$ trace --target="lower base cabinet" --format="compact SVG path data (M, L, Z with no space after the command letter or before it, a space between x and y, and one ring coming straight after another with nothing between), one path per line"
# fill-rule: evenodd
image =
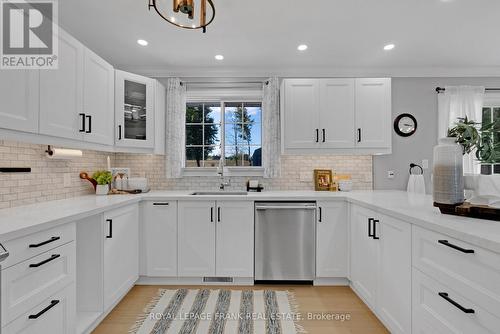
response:
M106 310L119 300L134 284L138 278L139 267L138 258L139 249L138 244L138 221L139 217L138 205L132 205L105 213L103 221L103 238L104 242L103 253L104 299L104 309Z
M76 325L75 318L75 285L71 284L43 301L10 323L0 331L3 334L39 334L43 333L58 334L74 334Z
M353 206L352 210L351 233L351 283L353 288L358 294L379 317L392 333L411 333L411 225L395 219L358 206Z

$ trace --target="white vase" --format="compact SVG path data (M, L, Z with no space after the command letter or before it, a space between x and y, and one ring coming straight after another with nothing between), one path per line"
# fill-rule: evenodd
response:
M107 184L105 185L97 185L96 188L96 195L107 195L109 191L109 185Z
M464 186L463 163L463 153L462 146L457 143L455 138L441 138L438 145L434 147L433 187L433 194L434 202L441 204L451 204L449 205L462 204L464 201Z

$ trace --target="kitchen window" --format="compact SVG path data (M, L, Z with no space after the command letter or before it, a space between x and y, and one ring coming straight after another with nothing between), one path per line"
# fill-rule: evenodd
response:
M222 159L225 166L233 170L242 169L259 169L262 165L262 103L258 101L231 101L213 102L207 101L205 102L187 102L186 107L186 158L185 165L186 169L218 168Z
M500 101L495 102L497 103L486 103L482 110L482 122L483 126L489 124L493 122L498 122L500 119ZM493 143L495 144L500 143L500 131L493 134L494 138L493 139Z

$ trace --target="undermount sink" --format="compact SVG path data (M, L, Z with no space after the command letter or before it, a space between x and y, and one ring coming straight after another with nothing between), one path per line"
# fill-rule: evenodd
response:
M220 195L247 195L247 192L239 192L235 191L231 192L221 191L215 191L211 192L207 191L203 191L199 192L194 192L189 195L213 195L211 196Z

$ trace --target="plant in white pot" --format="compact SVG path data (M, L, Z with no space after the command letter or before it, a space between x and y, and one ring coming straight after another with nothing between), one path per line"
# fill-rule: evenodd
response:
M103 171L96 171L92 176L93 179L97 182L96 191L96 195L107 195L110 189L110 185L112 181L112 173L109 171L101 170Z

